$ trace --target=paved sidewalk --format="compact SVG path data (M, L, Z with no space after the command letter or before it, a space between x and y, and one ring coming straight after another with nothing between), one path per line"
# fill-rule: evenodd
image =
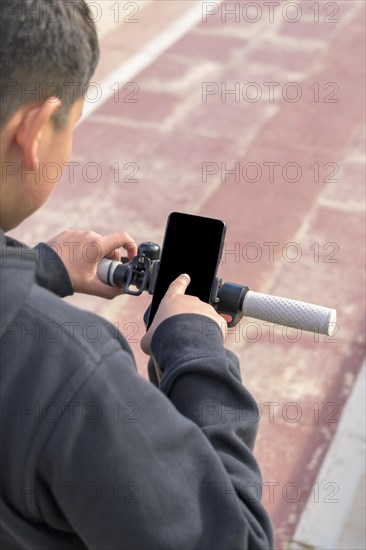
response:
M112 74L118 77L108 96L102 95L76 131L72 174L68 168L53 197L36 215L13 234L29 244L52 237L65 228L91 229L104 233L125 229L139 241L162 241L167 215L174 209L224 219L229 227L220 272L224 280L247 284L251 289L337 308L338 328L332 337L301 333L246 319L228 335L227 344L240 358L245 384L259 402L262 417L256 452L264 477L264 500L276 530L276 548L288 548L306 504L317 495L325 506L331 506L332 491L342 493L341 479L328 479L314 485L364 357L365 265L364 261L365 65L365 4L361 1L281 3L255 2L206 2L195 20L198 2L159 0L136 4L135 23L127 23L124 10L112 25L109 17L101 24L103 57L94 82L103 83ZM117 323L135 351L141 374L146 377L146 358L138 347L144 331L142 317L150 297L116 299L112 302L77 295L70 302L96 312ZM141 69L134 74L127 62L138 52ZM184 25L184 35L179 35L179 24ZM230 16L228 9L240 9Z
M366 363L364 362L345 406L335 434L317 476L315 488L325 486L328 482L329 493L326 499L320 501L316 490L313 498L308 500L294 534L290 550L299 550L303 548L309 548L349 550L364 550L366 546L366 536L365 517L366 513L365 492L366 438L366 409L360 405L365 402L366 382ZM327 480L338 480L331 482Z

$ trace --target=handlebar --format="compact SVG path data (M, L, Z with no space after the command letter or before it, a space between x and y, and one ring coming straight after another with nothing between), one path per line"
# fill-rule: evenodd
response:
M336 310L305 302L260 293L249 290L247 286L230 283L222 283L222 279L216 279L215 289L210 302L217 311L231 316L228 326L235 326L243 316L249 317L305 331L314 332L330 336L336 328ZM112 286L121 286L125 294L140 295L145 289L153 295L159 266L159 247L153 243L143 243L139 248L139 254L129 263L126 258L121 262L106 259L102 259L98 267L98 275L101 281ZM149 250L154 248L154 252L149 259ZM133 284L138 290L130 289Z

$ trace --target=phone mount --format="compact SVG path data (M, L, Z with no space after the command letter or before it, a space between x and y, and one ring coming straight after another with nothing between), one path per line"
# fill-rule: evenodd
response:
M221 314L229 316L228 326L233 327L245 316L306 331L328 335L332 334L336 327L336 310L304 302L258 293L250 290L247 286L227 282L223 283L222 279L216 277L211 292L210 304ZM160 264L160 246L152 242L145 242L139 245L137 255L130 261L124 257L121 262L106 259L102 259L98 267L98 275L101 280L111 286L119 286L124 294L137 296L146 291L153 296Z
M98 275L101 280L112 286L118 286L122 288L123 293L136 296L141 295L146 289L150 295L154 293L159 266L160 252L160 247L157 243L147 242L139 245L137 255L130 261L125 257L122 258L122 262L120 262L103 259L98 266Z

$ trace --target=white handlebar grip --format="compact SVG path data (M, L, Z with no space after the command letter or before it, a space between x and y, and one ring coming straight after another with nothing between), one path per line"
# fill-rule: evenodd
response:
M116 286L113 281L114 265L115 264L119 265L118 264L118 262L104 258L99 263L97 271L98 277L101 281L112 286Z
M266 321L271 323L278 324L303 330L328 335L332 334L336 325L336 310L304 302L259 293L252 291L248 291L245 296L242 310L244 315Z

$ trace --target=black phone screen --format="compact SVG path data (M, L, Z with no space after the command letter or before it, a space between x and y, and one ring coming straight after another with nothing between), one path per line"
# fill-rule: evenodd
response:
M221 257L226 228L225 223L220 220L174 212L169 217L165 233L160 262L159 272L151 306L147 328L149 327L164 296L171 282L184 272L190 276L191 281L187 289L186 294L192 295L207 303L209 302L213 283Z

